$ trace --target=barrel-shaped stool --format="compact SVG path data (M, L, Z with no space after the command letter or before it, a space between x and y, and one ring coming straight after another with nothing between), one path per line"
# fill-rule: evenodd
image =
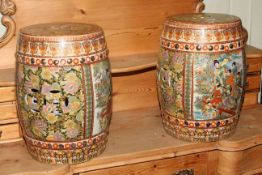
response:
M161 110L163 125L166 131L170 134L178 138L191 141L198 141L202 142L215 141L228 136L233 133L237 124L243 100L246 70L245 69L245 54L244 49L246 42L247 35L246 31L242 26L241 21L238 17L224 14L185 14L167 18L164 24L164 28L161 37L161 49L157 67L158 92Z
M63 164L68 163L72 164L84 162L102 153L106 146L108 131L111 115L111 82L110 65L108 59L108 52L103 31L99 26L89 24L73 23L53 23L49 24L39 24L26 27L21 29L19 35L16 55L17 59L17 103L20 122L23 134L29 153L36 159L42 162L54 164Z

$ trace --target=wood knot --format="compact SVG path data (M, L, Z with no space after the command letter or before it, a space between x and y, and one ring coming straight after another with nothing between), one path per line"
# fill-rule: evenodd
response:
M86 11L82 9L80 9L80 13L84 15L86 15Z

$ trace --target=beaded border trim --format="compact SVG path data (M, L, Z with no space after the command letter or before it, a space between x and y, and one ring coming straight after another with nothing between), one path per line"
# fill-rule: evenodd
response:
M34 57L28 56L18 53L17 55L17 59L19 63L27 65L36 66L58 66L56 67L63 66L68 66L85 64L89 64L103 60L107 59L108 57L108 51L107 49L103 50L103 51L88 55L76 57L59 57L61 58L55 57L57 58L49 57L44 57L46 58L40 57Z
M179 125L173 125L166 120L163 120L163 126L166 132L172 136L183 140L197 142L203 142L218 141L219 139L226 138L233 134L237 125L237 122L233 123L230 125L222 127L205 129L189 128L180 127Z
M91 146L96 143L107 138L108 132L106 131L107 132L103 132L98 135L91 137L90 138L78 141L59 142L42 141L31 138L27 136L24 136L27 144L29 144L35 147L38 147L42 149L57 150L69 150L80 149L89 146Z
M162 38L161 41L161 46L164 48L177 51L181 51L200 52L225 52L239 49L245 46L245 41L244 39L232 42L222 43L205 44L197 43L188 43L176 42L168 40Z
M195 128L200 129L205 129L212 128L223 127L229 125L238 121L238 115L235 115L229 118L217 120L197 120L199 121L193 120L186 120L177 118L165 112L161 112L162 114L162 118L165 120L169 121L171 124L178 125L181 127Z

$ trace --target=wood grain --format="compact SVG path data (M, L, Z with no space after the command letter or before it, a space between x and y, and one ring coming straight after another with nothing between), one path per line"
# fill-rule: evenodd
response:
M2 133L0 140L0 142L3 141L15 139L21 138L21 133L20 135L19 127L18 123L14 123L16 124L12 124L0 125L0 130Z
M111 57L110 59L112 67L112 72L113 74L117 73L121 73L132 72L149 68L155 67L156 65L156 61L158 57L158 55L155 51L154 53L140 54L123 56L115 57Z
M0 103L0 124L2 124L1 121L6 120L18 118L17 117L16 103L14 102L10 102L8 103Z
M258 90L259 92L260 88L260 85L261 81L259 80L261 80L260 76L261 78L260 72L253 72L252 74L250 73L248 74L247 79L248 85L246 89L246 91Z
M157 106L158 104L156 89L156 72L157 71L153 70L151 71L145 72L138 74L123 76L113 77L113 111L118 111L129 110L148 107Z
M248 72L257 72L259 71L260 73L262 66L262 57L258 57L252 58L252 57L248 59L247 60L248 68Z
M15 99L15 88L14 86L11 86L7 87L0 87L0 92L1 96L0 98L0 102L6 102L15 101L16 97Z
M182 4L180 0L164 0L160 1L156 0L117 0L105 1L83 0L44 0L40 1L32 0L23 1L19 0L13 0L18 10L14 16L17 28L17 32L22 27L38 23L56 22L60 21L69 22L76 22L95 23L99 25L104 29L109 50L110 50L110 57L157 52L159 48L159 39L164 19L168 16L180 13L195 12L198 0L185 0ZM0 62L0 67L5 68L13 68L15 65L15 60L14 55L16 44L16 36L11 41L11 42L0 50L1 59Z
M246 109L254 106L255 107L257 106L258 102L258 95L259 91L257 90L253 91L250 91L245 93L244 101L243 104L243 108Z
M0 87L4 87L15 86L15 70L16 69L12 68L7 69L9 68L5 69L0 69Z
M246 50L246 54L248 58L259 58L261 61L262 57L262 50L257 48L253 46L247 45Z
M231 152L219 151L218 168L218 174L222 175L227 174L233 175L246 174L253 174L257 173L262 172L262 168L261 164L262 160L262 145L255 147L251 149L248 149L244 151L236 152Z
M209 165L208 162L209 153L201 153L199 154L194 154L186 156L183 156L179 157L153 161L140 163L138 164L133 164L126 166L122 166L105 169L98 170L84 173L80 173L80 175L117 175L121 174L126 175L172 175L180 171L188 169L193 169L195 174L207 174L207 170Z
M118 112L114 112L110 129L109 140L106 150L102 155L86 163L70 166L70 172L73 173L86 172L101 169L134 164L151 161L156 161L162 159L174 158L187 155L218 150L229 152L229 151L234 152L243 151L247 149L262 145L262 116L262 105L260 108L242 111L239 124L234 135L227 139L218 142L204 143L194 143L178 140L166 134L162 127L158 108L148 108L136 110ZM47 170L52 169L48 174L56 174L62 167L48 166L44 164L40 164L32 159L27 152L23 142L16 142L18 143L0 144L0 164L1 172L8 174L12 174L26 172L25 174L32 171L33 173L47 174ZM257 169L262 166L256 164L255 168ZM63 166L63 170L68 170L68 167ZM211 160L208 158L210 161L215 163L217 159ZM27 166L17 166L27 164ZM7 168L12 166L17 168ZM213 157L217 156L214 152ZM212 167L217 168L213 164ZM47 167L46 171L43 167ZM21 162L18 164L15 162Z
M57 166L59 165L54 166L48 165L35 161L29 154L23 142L13 142L15 143L4 144L0 144L0 166L1 170L0 174L7 175L45 175L49 174L58 175L64 175L69 172L69 168L67 165L63 166Z
M248 110L242 112L238 128L235 134L228 139L217 142L205 143L191 143L175 139L168 135L164 132L161 124L161 120L156 108L143 109L139 110L135 110L131 113L126 112L119 112L113 115L113 121L110 129L109 144L105 152L102 156L87 163L73 166L74 172L91 171L91 170L123 165L136 163L140 161L148 161L158 159L162 159L170 157L182 156L199 152L221 149L227 151L239 151L262 144L262 130L260 126L262 122L261 113L262 115L262 106L258 109ZM106 156L114 155L114 159L106 159Z

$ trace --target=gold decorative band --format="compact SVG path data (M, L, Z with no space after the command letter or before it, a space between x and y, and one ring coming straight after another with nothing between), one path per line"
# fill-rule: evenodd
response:
M239 117L237 115L231 118L226 119L222 120L199 121L188 121L186 120L178 119L172 116L171 117L164 113L162 113L162 120L164 128L168 134L169 134L177 138L189 141L201 142L205 142L216 141L220 139L225 138L229 136L234 133L236 125L237 125Z
M102 34L100 37L89 40L71 41L61 40L54 42L47 41L45 40L41 41L37 40L36 41L26 40L21 37L19 38L19 42L17 50L17 54L18 53L29 56L36 57L70 57L75 56L75 57L84 55L93 54L100 51L104 50L107 48L105 38Z
M108 50L103 50L103 51L88 55L81 56L75 57L51 57L32 57L18 53L17 56L17 61L22 64L34 66L58 67L63 66L72 66L84 64L89 64L108 59Z
M233 115L232 117L224 119L212 120L191 120L181 119L173 116L165 112L162 112L162 117L163 119L168 121L173 125L178 125L182 127L195 128L213 128L226 126L236 122L237 120L238 122L238 115Z
M177 51L181 51L198 52L205 52L203 53L210 52L226 52L230 51L237 50L244 47L245 45L245 41L244 39L236 41L219 43L202 44L196 43L190 43L178 42L167 40L162 38L161 41L161 46L164 48Z
M106 139L107 135L107 132L103 132L99 134L90 138L77 141L60 142L42 141L31 138L25 135L25 137L24 135L27 144L43 149L56 150L69 150L80 149L85 147L89 147L95 143L99 142L102 140Z

